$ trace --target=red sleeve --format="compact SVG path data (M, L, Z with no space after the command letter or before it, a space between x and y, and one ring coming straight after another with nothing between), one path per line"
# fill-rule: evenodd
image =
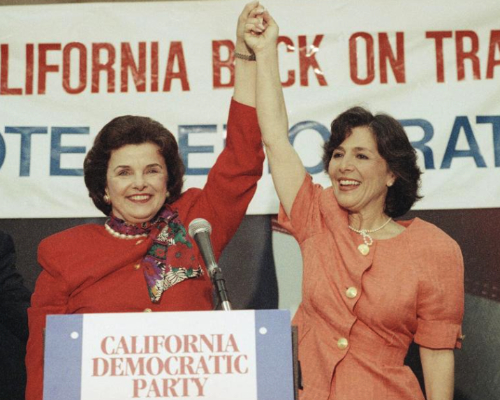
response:
M187 213L186 226L195 218L203 218L209 221L212 226L212 239L215 256L218 259L223 249L235 233L245 214L248 206L256 190L258 181L262 175L264 155L260 132L255 108L244 105L232 100L228 119L226 146L208 175L207 182L200 195Z
M42 400L43 388L43 377L44 333L46 316L50 314L63 314L67 312L67 304L69 296L69 292L65 283L60 275L50 265L50 250L44 249L42 244L39 250L39 261L43 269L37 280L34 293L32 297L32 306L28 309L29 331L29 338L27 346L26 362L27 376L26 400Z

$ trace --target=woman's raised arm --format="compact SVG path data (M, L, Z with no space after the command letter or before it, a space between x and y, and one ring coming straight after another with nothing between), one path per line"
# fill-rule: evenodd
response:
M289 216L295 198L304 180L306 172L301 160L289 141L288 136L288 118L279 73L278 56L277 52L278 26L268 12L264 11L258 18L248 18L245 27L245 43L255 52L257 67L257 82L256 97L257 113L276 191L285 211Z
M235 82L233 99L238 102L255 108L256 74L256 64L252 57L254 56L253 52L245 43L244 37L245 33L245 25L248 19L252 19L257 20L257 15L261 15L263 10L258 1L253 1L245 6L238 19L236 34L235 55ZM249 59L244 59L246 57Z

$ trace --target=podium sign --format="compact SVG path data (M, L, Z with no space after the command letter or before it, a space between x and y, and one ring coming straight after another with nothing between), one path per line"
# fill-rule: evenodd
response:
M290 316L288 311L274 310L249 311L215 311L142 313L52 315L47 317L45 345L44 400L106 400L149 399L262 400L293 400L293 376Z

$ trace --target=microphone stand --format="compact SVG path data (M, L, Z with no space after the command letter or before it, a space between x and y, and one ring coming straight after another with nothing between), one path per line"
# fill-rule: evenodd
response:
M211 274L212 283L216 290L223 310L225 311L229 311L233 310L228 294L225 284L225 281L221 269L217 266L212 269Z
M212 228L210 224L206 219L198 218L190 222L188 230L189 234L196 242L200 251L211 279L213 287L216 289L223 311L228 311L232 310L232 308L221 269L219 268L215 259L210 239L210 235L212 231Z

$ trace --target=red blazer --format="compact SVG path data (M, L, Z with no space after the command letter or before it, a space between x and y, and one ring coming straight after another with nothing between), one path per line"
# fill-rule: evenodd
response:
M208 310L213 308L211 283L201 256L195 245L195 252L205 272L201 277L182 281L164 292L159 303L151 303L143 274L139 264L150 245L150 239L125 240L113 237L101 225L89 224L67 230L44 239L39 246L38 259L43 269L37 281L31 307L28 312L30 335L28 343L26 360L28 375L26 400L42 400L43 382L43 333L46 316L50 314ZM228 134L225 148L210 172L204 189L189 189L171 207L178 210L180 219L186 227L194 218L204 218L212 224L213 232L211 237L215 255L217 259L237 229L255 192L257 183L261 176L264 156L255 109L238 103L232 100L227 130Z

